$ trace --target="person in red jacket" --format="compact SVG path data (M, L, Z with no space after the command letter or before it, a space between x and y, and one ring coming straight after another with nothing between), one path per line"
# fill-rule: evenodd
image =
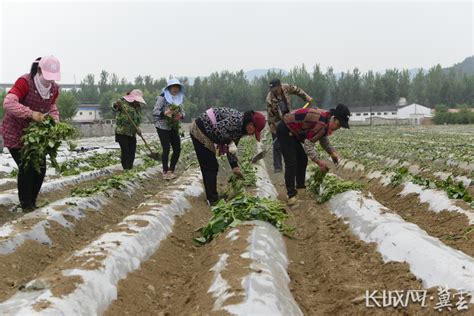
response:
M305 108L296 110L284 115L283 120L277 125L277 137L279 141L285 163L285 183L289 200L289 205L296 204L297 189L304 189L307 163L309 158L318 165L322 172L326 173L329 169L327 165L321 159L315 148L315 143L318 142L329 154L336 165L340 159L336 151L331 145L328 138L332 133L342 127L349 128L348 122L350 114L349 110L344 104L339 104L336 108L328 111L317 109L309 109Z
M22 164L22 158L20 152L22 146L21 139L24 129L28 126L31 121L42 121L47 113L59 122L59 113L56 105L56 101L59 94L59 86L54 82L60 80L60 64L57 58L53 56L46 56L35 59L31 67L30 73L22 76L17 80L12 88L5 97L3 105L5 112L2 127L2 133L4 141L4 146L8 148L13 158L18 166L18 175L17 180L18 194L21 207L24 212L30 212L36 208L36 200L41 188L46 172L46 157L39 173L33 168L25 168Z

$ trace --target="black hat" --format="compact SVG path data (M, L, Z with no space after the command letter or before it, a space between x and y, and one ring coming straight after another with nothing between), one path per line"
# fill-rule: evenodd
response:
M343 128L349 128L349 124L348 124L350 113L350 109L349 111L348 107L343 104L338 104L336 108L337 109L330 109L330 114L336 118L337 118Z
M280 79L276 78L275 78L271 80L269 84L270 88L270 89L276 87L281 86L281 82Z

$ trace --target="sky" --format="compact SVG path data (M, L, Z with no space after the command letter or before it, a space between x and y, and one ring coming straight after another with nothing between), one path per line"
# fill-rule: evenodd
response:
M370 70L378 71L390 68L428 68L439 63L445 67L461 61L474 53L473 27L474 13L474 1L455 2L410 1L364 1L327 2L315 1L169 1L55 1L0 0L0 82L11 82L28 71L32 61L39 56L55 54L61 62L62 83L80 82L88 72L98 75L103 68L131 80L140 74L156 77L181 76L204 76L216 71L228 70L233 71L276 67L288 70L303 63L310 69L318 63L324 70L331 66L338 72L358 67L363 72Z

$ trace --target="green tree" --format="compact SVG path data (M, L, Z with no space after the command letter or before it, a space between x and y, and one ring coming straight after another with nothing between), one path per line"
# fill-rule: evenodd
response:
M66 121L72 120L76 113L77 112L78 102L74 93L73 92L65 91L61 91L56 102L60 116L61 120Z

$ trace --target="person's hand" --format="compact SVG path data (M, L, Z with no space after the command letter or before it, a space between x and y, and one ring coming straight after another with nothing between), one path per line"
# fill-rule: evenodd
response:
M321 172L326 173L329 171L329 167L322 161L321 160L318 164L321 171Z
M232 169L233 174L237 176L239 178L243 178L243 175L241 171L240 167L236 167Z
M116 101L113 105L115 109L120 110L121 110L122 107L120 101Z
M172 109L167 109L164 114L166 115L164 116L172 117L174 111L170 110Z
M39 112L33 111L31 117L34 121L39 122L43 121L45 117L45 115Z
M137 127L137 133L140 137L142 134L142 133L141 129Z
M182 114L178 112L175 114L176 121L177 120L181 120L182 118Z
M336 152L332 152L331 154L331 158L334 164L337 165L338 165L341 159L337 153Z
M307 102L313 102L314 99L311 97L310 96L307 100Z

